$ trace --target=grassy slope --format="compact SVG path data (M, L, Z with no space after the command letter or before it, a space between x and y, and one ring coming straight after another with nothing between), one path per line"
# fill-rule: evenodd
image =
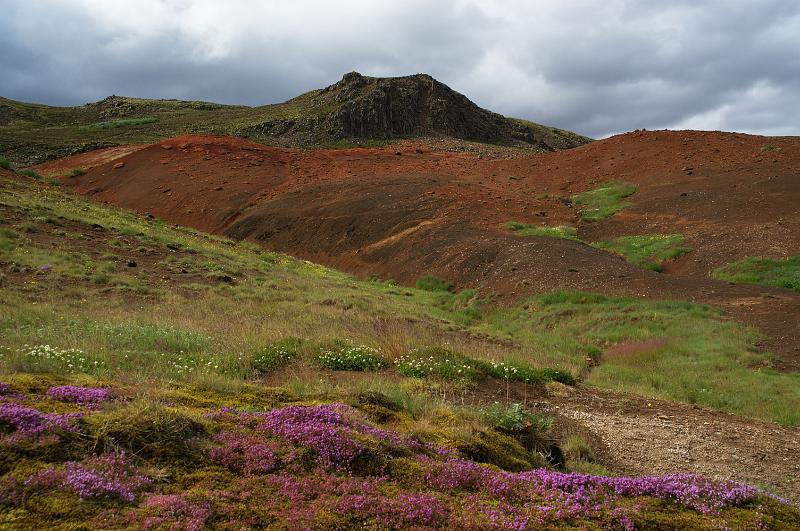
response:
M720 376L733 380L750 371L737 364L759 356L745 353L753 334L721 319L713 310L686 303L629 301L584 294L552 294L509 309L480 308L447 291L427 291L356 279L323 267L93 204L30 180L0 180L1 227L0 380L11 385L0 402L51 413L81 412L78 436L68 432L22 441L0 440L0 525L120 527L157 522L223 526L254 517L251 525L292 525L284 517L313 526L390 525L445 525L449 511L464 525L484 522L500 497L481 487L453 488L428 484L448 458L441 455L419 455L404 442L381 443L382 432L355 430L352 441L365 449L344 470L317 468L312 454L285 439L266 436L246 420L216 412L221 406L261 412L292 404L317 405L337 400L350 404L374 426L448 448L457 455L512 471L547 465L553 446L562 448L566 470L605 472L577 427L561 426L551 433L551 420L504 407L484 412L480 407L461 405L472 384L460 381L403 377L390 370L328 384L308 353L338 337L371 346L388 361L413 349L433 346L475 358L567 367L606 387L628 389L625 370L642 377L634 363L601 365L589 374L586 357L599 357L601 348L624 339L680 335L683 365L698 360L686 347L698 347ZM622 495L600 510L568 518L569 525L615 526L624 515L639 526L712 527L722 522L733 528L752 527L762 520L777 526L796 518L794 510L761 496L707 518L683 502ZM61 472L67 459L93 474L112 474L122 486L137 484L133 469L153 482L135 487L133 503L118 499L116 494L91 495L79 504L76 488ZM94 408L60 402L43 394L52 386L68 384L110 387L114 398ZM293 349L289 335L307 339L303 351L273 378L282 388L264 387L256 370L267 351ZM341 510L345 495L366 496L383 509ZM752 371L746 385L759 390L784 376ZM124 450L129 457L124 465L97 461L104 449ZM767 394L745 396L764 408L754 416L776 416ZM508 518L525 517L513 496L503 511ZM640 389L641 393L672 397L672 387ZM669 371L674 349L665 347L660 358ZM466 495L475 491L481 503L465 509ZM292 484L304 480L304 497L293 497ZM516 343L497 342L490 337L511 337ZM688 383L714 387L715 380ZM779 397L786 406L797 397ZM721 407L732 410L740 405L725 403Z
M273 342L293 335L320 344L340 338L380 349L389 362L415 348L445 347L477 360L514 362L566 371L602 387L701 404L731 412L793 425L800 424L799 375L775 373L768 369L769 356L756 351L757 334L731 322L709 307L680 302L639 301L580 294L560 294L523 302L512 308L493 308L481 302L474 292L425 291L381 282L361 281L342 273L261 250L247 243L236 243L100 206L28 180L7 182L0 196L7 220L0 237L0 260L5 266L1 327L4 346L14 351L3 360L7 369L34 370L24 355L24 345L48 344L63 349L80 348L102 367L101 376L132 372L134 376L236 383L253 375L253 357ZM602 359L603 351L621 341L663 338L664 346L653 352L621 359ZM475 340L474 331L486 334L487 340ZM138 262L138 268L125 266L130 258ZM93 223L105 228L100 232L88 226Z

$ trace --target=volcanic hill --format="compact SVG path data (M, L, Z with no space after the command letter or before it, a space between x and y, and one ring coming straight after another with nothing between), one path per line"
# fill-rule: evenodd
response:
M238 136L269 144L291 147L301 147L348 143L379 143L392 139L426 136L484 142L538 151L550 151L578 146L591 140L575 133L503 116L480 108L468 99L430 76L422 74L389 78L368 77L352 71L332 86L308 92L283 103L254 107L223 105L205 102L170 100L152 100L114 96L78 107L55 107L26 103L0 98L0 156L25 165L99 148L125 144L151 142L181 134L199 133Z

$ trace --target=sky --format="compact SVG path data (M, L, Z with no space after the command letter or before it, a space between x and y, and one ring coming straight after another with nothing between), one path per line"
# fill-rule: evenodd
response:
M309 90L330 85L352 70L375 77L428 73L489 110L579 132L596 138L640 128L723 130L772 135L800 135L800 3L796 0L553 0L323 0L0 0L0 97L57 105L80 105L112 94L151 98L173 98L253 105L280 102Z

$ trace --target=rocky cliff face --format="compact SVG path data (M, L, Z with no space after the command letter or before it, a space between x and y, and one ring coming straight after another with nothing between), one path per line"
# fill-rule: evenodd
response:
M337 101L342 103L341 108L330 115L326 121L333 135L345 137L389 138L399 136L440 134L454 137L486 141L500 140L508 136L505 117L480 108L465 97L427 75L418 75L396 78L369 78L354 72L344 76L341 81L323 90L322 95L334 94Z
M583 144L589 140L576 134L505 117L479 107L463 95L425 74L388 78L373 78L351 71L338 82L323 89L296 98L286 103L303 109L298 118L273 120L250 127L245 136L286 136L309 135L317 141L358 138L365 139L383 139L420 136L444 136L484 142L531 145L547 150L568 148Z

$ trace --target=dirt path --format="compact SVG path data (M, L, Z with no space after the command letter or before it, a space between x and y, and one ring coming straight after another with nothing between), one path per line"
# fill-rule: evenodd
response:
M718 479L731 479L768 489L787 499L800 503L800 429L785 427L708 410L698 407L646 399L629 395L586 389L576 389L557 397L550 397L538 403L540 407L571 418L597 434L608 447L615 460L615 468L624 473L637 475L688 472Z

